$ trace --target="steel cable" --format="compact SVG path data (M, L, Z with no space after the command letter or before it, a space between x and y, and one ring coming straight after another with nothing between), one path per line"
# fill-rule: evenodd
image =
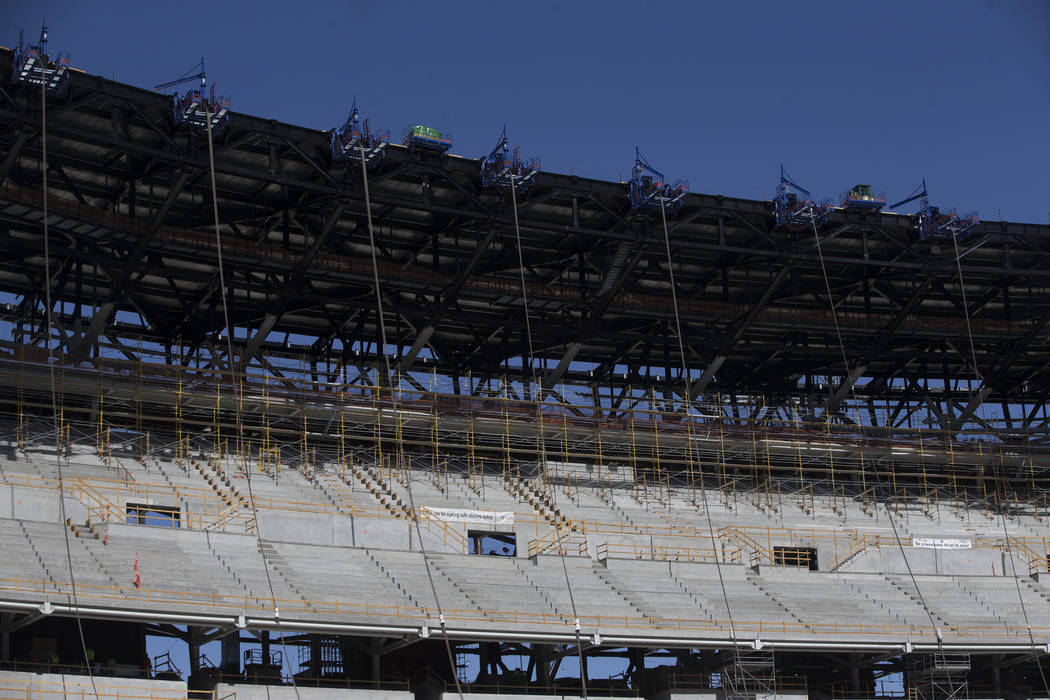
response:
M822 250L821 240L817 229L815 215L810 218L820 265L838 342L843 361L844 381L849 382L849 392L856 401L855 383L850 377L850 370L844 343L837 317L837 311L834 303L825 261ZM943 641L941 629L934 617L932 610L926 602L910 563L899 535L893 515L887 507L887 515L892 528L895 540L907 570L909 577L921 604L929 619L934 630L942 663L947 670L947 674L949 685L954 685L943 648ZM825 420L830 422L830 416L826 416Z
M235 389L235 403L234 412L238 447L242 444L243 434L241 416L241 408L243 388L240 373L234 365L232 342L233 329L230 323L222 253L222 241L218 211L216 178L213 143L212 114L213 105L206 101L206 123L212 203L221 299L226 335L227 363ZM270 565L266 557L258 512L252 488L250 463L243 463L250 505L255 524L255 534L273 609L275 627L280 635L280 641L283 657L282 661L289 664L289 675L297 700L301 700L287 648L279 614L279 610L270 571ZM270 659L263 659L263 663L268 663ZM240 635L239 629L232 633ZM220 461L219 468L224 468Z
M1017 574L1016 563L1011 543L1003 501L1005 495L1005 485L1003 485L1003 494L999 498L1000 516L1004 538L1005 555L1011 566L1011 570L1020 606L1032 649L1033 658L1040 675L1046 695L1050 698L1050 685L1035 647L1034 636ZM973 371L979 383L979 391L988 387L986 380L977 363L976 350L966 292L957 235L953 229L952 236L954 255L958 273L962 305L967 333ZM982 399L977 408L983 422L987 427L987 419L984 402ZM1001 480L996 480L996 491L998 495ZM963 426L959 424L958 429L962 430Z
M371 211L366 158L363 141L360 148L364 198L374 290L377 308L377 322L381 345L379 352L383 356L385 371L385 379L390 389L390 401L397 428L395 435L398 450L403 450L400 419L396 389L392 383L390 362L387 350L387 338L379 278L375 239ZM444 616L419 522L419 514L416 509L412 487L412 480L410 470L405 481L412 521L416 534L429 584L437 609L439 622L451 672L459 700L465 700L459 679ZM377 401L377 425L381 425L382 415L381 404L383 380L377 376L376 388L380 401Z
M735 628L735 623L721 566L718 544L708 501L703 471L699 458L696 454L692 430L691 385L685 351L685 346L678 304L671 248L664 201L661 197L661 217L668 268L668 273L677 338L682 366L683 398L687 430L687 463L691 465L695 457L699 475L702 501L720 587L727 612L735 659L739 662L739 645Z
M82 653L87 671L96 700L99 696L87 648L76 588L77 584L72 559L65 504L61 446L61 427L58 412L58 402L55 385L54 357L52 347L52 303L47 199L48 195L47 164L46 97L47 79L45 59L41 56L41 161L42 183L42 214L46 324L44 339L47 348L50 396L55 444L55 458L57 470L59 509L70 581L70 593L66 599L72 603Z
M539 427L538 447L539 451L539 469L544 471L548 468L546 456L542 406L543 400L543 386L538 380L535 365L534 350L522 248L516 196L515 175L510 173L510 186L517 253L527 340L529 366L532 380L537 392L535 400ZM564 550L562 543L566 533L562 532L555 526L557 549L570 601L579 666L582 698L587 700L588 694L581 634L581 627L570 577L568 573Z

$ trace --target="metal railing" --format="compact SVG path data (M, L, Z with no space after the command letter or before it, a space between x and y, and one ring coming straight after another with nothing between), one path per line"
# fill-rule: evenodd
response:
M439 619L437 609L424 606L379 604L307 599L273 599L247 595L219 594L79 583L75 587L81 602L105 600L133 603L138 607L145 601L167 605L178 604L213 613L233 615L247 613L270 615L276 601L290 625L295 614L357 616L370 620L380 617L396 618L405 623L419 625ZM859 635L936 638L937 631L932 625L859 623L746 620L734 618L733 625L737 633L768 635ZM580 622L588 629L662 630L675 632L728 634L731 621L682 616L597 615L579 615ZM447 621L476 625L493 621L571 630L572 620L566 614L513 610L481 610L446 608L443 613ZM939 628L943 639L1027 640L1030 633L1040 636L1050 636L1050 626L1032 627L1000 623L984 624L943 625ZM0 578L0 591L55 598L65 597L73 589L68 583L45 580Z
M537 538L530 539L528 546L528 552L530 557L547 554L570 556L588 556L589 552L586 535L574 533L566 528L551 530L547 535Z
M742 551L738 548L724 547L717 551L711 549L665 546L650 544L618 543L603 542L596 548L596 557L599 562L609 559L627 559L669 561L695 563L716 563L739 564L743 563Z

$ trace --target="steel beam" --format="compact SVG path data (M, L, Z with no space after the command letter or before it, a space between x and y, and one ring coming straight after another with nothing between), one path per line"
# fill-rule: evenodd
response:
M551 371L541 378L541 384L544 389L549 389L557 385L565 375L571 363L583 347L583 343L579 342L574 342L567 345L555 369Z
M879 333L863 357L848 374L844 381L839 384L825 403L825 411L830 413L835 411L874 358L883 352L891 339L905 319L924 298L934 280L934 275L929 275L924 279L890 322Z
M304 282L307 271L341 217L346 205L345 201L339 201L331 212L309 248L294 269L287 283L271 306L269 312L247 343L241 355L239 364L242 372L259 351L267 336L281 319L287 306Z
M6 156L0 166L0 185L4 182L34 132L26 128L16 130L16 136Z
M482 261L485 253L497 236L501 229L493 225L475 249L470 260L454 281L443 294L431 317L430 321L420 330L408 352L403 356L396 368L396 372L405 373L411 368L425 344L429 342L436 329L437 324L453 303L465 284L474 273Z
M127 285L147 251L153 238L159 229L184 188L194 174L189 171L181 171L169 189L167 196L133 250L122 262L122 271L111 287L106 301L95 315L82 337L69 343L69 350L71 355L82 355L91 347L108 324Z
M706 367L700 378L690 387L689 394L690 401L694 401L707 387L728 358L728 354L744 335L759 314L772 299L774 295L786 280L791 270L791 264L784 264L773 278L759 299L751 307L722 345L718 353Z

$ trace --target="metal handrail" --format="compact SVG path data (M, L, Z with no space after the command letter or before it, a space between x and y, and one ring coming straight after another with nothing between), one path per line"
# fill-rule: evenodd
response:
M291 613L363 615L369 617L388 616L418 624L437 619L439 612L430 606L388 605L295 599L272 599L246 595L224 595L181 592L146 588L130 589L119 586L102 586L77 582L77 595L86 599L101 599L134 602L178 603L221 610L231 615L246 612L271 613L275 601L283 611ZM936 629L931 625L745 620L734 618L733 625L738 633L826 635L888 635L904 637L936 637ZM582 624L592 629L607 629L611 627L654 629L689 632L729 633L730 620L680 617L655 617L598 614L578 616ZM566 615L555 613L492 610L446 609L442 611L447 621L471 623L485 623L497 618L501 622L571 629L572 622ZM943 638L1028 639L1030 633L1040 636L1050 635L1050 627L1030 627L1019 625L983 624L944 625L939 628ZM61 596L71 591L69 584L27 579L0 579L0 591Z

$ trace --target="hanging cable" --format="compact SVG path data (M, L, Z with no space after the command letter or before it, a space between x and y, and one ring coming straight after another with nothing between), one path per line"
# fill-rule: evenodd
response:
M683 400L687 431L687 463L691 465L695 462L698 472L705 518L712 547L712 551L723 599L726 606L730 635L734 652L734 658L739 661L739 647L734 620L719 556L719 548L707 496L703 470L699 457L696 453L692 429L691 387L683 333L678 304L671 248L664 201L661 197L661 217L668 268L668 273L677 339L682 366ZM722 460L724 466L724 452Z
M237 444L241 446L243 434L241 418L241 404L243 396L241 373L235 368L232 341L233 328L230 323L222 253L222 240L219 220L212 126L212 105L206 101L206 118L211 192L221 300L226 335L227 363L235 390L235 405L234 409ZM283 656L282 661L289 664L289 675L297 700L301 700L288 653L271 575L263 544L261 525L253 492L250 464L243 464L250 505L255 525L255 534L272 605L276 629L279 633ZM268 663L269 659L263 659L263 663ZM220 462L219 469L224 468ZM232 632L239 635L239 631Z
M888 518L892 528L895 541L905 565L911 582L922 606L934 630L941 659L947 674L949 685L954 687L950 667L946 662L941 629L936 620L919 586L895 524L893 514L887 509ZM855 383L850 379L850 371L844 342L837 317L837 310L834 303L825 261L822 250L821 240L816 225L816 217L810 217L815 242L831 313L839 347L843 360L844 381L849 382L849 391L854 401L856 401ZM830 421L830 416L826 416L826 421Z
M57 473L59 509L70 581L70 594L66 596L73 608L81 650L94 695L98 700L99 696L86 644L77 592L77 584L72 559L64 493L64 478L62 465L61 432L62 427L59 420L57 395L55 385L54 356L52 346L52 305L49 236L47 203L48 193L48 182L46 102L46 89L48 81L45 73L46 67L41 63L41 161L42 183L42 213L46 325L44 340L47 349L50 397L55 444L55 457Z
M515 236L527 339L528 359L532 382L537 393L535 398L539 427L538 449L539 453L539 468L544 472L547 468L542 408L543 398L543 386L538 380L535 365L534 351L525 272L516 199L515 175L511 172L510 177L510 186ZM584 663L584 654L582 646L581 628L571 581L568 572L562 542L566 533L555 526L556 537L555 541L570 601L580 674L582 699L587 700L588 693Z
M373 285L377 308L378 327L381 345L379 351L384 361L386 383L390 388L390 397L393 414L400 434L400 421L397 396L392 382L390 361L387 351L387 339L378 270L375 239L371 214L367 167L363 141L360 144L364 200L372 267ZM449 638L445 619L430 564L429 557L423 538L413 494L411 472L405 479L406 492L409 500L412 521L422 556L431 592L433 596L451 673L454 681L459 700L465 700L456 668L455 659ZM383 381L377 376L377 391L380 400L376 404L377 418L377 426L381 424L382 416L381 402ZM403 450L401 435L395 434L398 449Z
M1008 528L1005 510L1002 504L1005 496L1005 485L1003 485L1003 495L999 495L1000 480L996 479L996 494L1000 504L999 512L1004 538L1004 545L1006 557L1011 566L1011 570L1022 613L1032 649L1033 658L1040 675L1047 697L1050 697L1050 686L1038 654L1035 650L1035 641L1025 602L1021 590ZM984 377L977 364L976 350L966 292L957 235L953 229L952 237L955 260L957 267L964 316L973 371L979 386L978 394L988 386ZM983 424L987 427L987 418L984 401L982 399L977 408ZM958 425L960 432L964 426Z

